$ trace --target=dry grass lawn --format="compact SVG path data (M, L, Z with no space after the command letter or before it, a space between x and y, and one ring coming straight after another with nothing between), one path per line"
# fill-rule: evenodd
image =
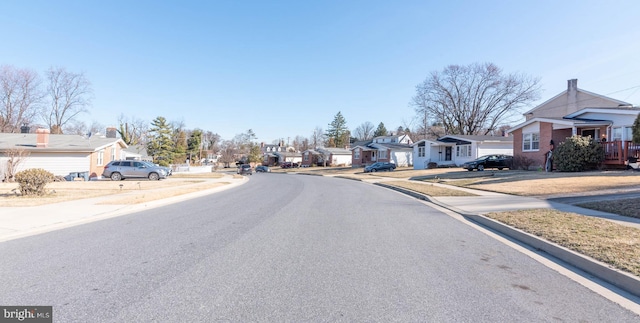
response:
M460 190L455 189L451 189L430 184L423 183L414 181L385 181L384 184L395 186L407 189L430 196L477 196L474 194L470 193Z
M624 171L601 171L573 173L565 173L555 172L551 173L530 171L499 171L469 172L472 177L461 175L466 171L439 174L432 176L420 177L424 181L436 181L452 185L483 190L525 196L543 196L567 194L573 193L594 192L605 190L640 189L640 173L633 171Z
M640 276L640 229L625 226L602 219L546 209L534 209L509 212L491 213L486 215L489 217L577 252L613 266L621 270Z
M117 204L138 204L167 198L201 191L205 190L230 184L229 182L202 182L195 185L188 185L168 188L168 189L149 191L132 192L129 194L123 194L114 196L114 198L97 204L108 205Z
M138 180L110 181L94 181L54 182L46 185L47 194L43 196L31 197L20 197L17 183L0 183L0 207L21 207L34 206L109 195L123 195L122 199L113 199L121 204L140 203L176 195L185 194L199 190L216 187L225 184L218 182L210 182L206 179L220 178L225 175L217 173L206 173L202 174L176 174L167 179L159 181L149 181L145 179ZM148 194L149 190L157 190L153 194ZM140 192L133 195L132 192Z
M576 204L578 206L595 210L612 213L635 218L640 218L640 198L630 198L626 199L620 199L608 201L601 201L584 203Z

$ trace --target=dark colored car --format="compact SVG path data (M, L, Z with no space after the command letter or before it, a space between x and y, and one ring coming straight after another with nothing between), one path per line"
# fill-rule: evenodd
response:
M397 166L393 163L387 162L377 162L364 168L364 172L368 172L387 171L393 171L396 167Z
M299 164L297 163L287 162L283 162L282 164L281 162L281 167L284 168L295 168L299 167Z
M150 180L157 180L167 178L167 172L162 168L151 164L152 166L140 161L123 160L121 161L110 161L104 168L102 176L110 179L114 181L118 181L127 178L147 178Z
M271 172L271 170L268 166L260 165L258 166L256 166L255 171L256 173L263 172Z
M508 155L487 155L478 158L472 161L467 162L462 165L462 168L472 171L475 169L482 171L487 168L496 168L499 170L506 168L511 168L513 157Z
M252 175L252 170L251 165L247 164L243 164L239 166L237 173L241 175Z

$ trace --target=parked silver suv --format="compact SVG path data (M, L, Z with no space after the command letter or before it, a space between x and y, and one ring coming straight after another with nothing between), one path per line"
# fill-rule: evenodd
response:
M147 178L150 180L157 180L167 178L167 171L158 166L148 164L140 161L124 160L110 161L104 168L102 176L110 179L114 181L118 181L127 178Z

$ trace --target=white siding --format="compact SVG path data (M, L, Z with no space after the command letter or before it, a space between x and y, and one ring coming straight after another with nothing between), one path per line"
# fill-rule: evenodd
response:
M332 155L332 162L331 162L333 166L343 165L347 166L351 166L352 162L352 156L348 155Z
M418 152L418 148L419 146L417 145L413 147L413 157L414 155L413 167L415 170L419 170L426 169L426 167L430 159L430 145L427 143L426 145L421 147L425 148L425 156L423 157L417 157L419 156Z
M90 172L90 155L86 153L61 153L57 154L41 153L32 153L19 164L17 171L20 171L33 168L42 168L52 173L57 176L65 176L72 172ZM4 165L7 161L7 157L0 157L0 164Z
M390 157L391 162L395 163L398 167L402 167L411 166L413 162L413 152L409 150L405 150L407 151L391 151L391 159Z
M533 123L526 126L522 128L522 133L536 133L540 131L540 123L538 122L533 122Z
M582 118L592 119L599 120L605 120L612 121L614 126L631 126L634 122L637 114L614 114L600 113L596 113L590 112L592 113L586 113L580 116Z

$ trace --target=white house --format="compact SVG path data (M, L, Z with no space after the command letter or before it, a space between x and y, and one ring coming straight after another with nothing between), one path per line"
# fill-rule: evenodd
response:
M343 148L317 148L318 152L322 155L322 158L327 160L327 165L336 166L351 166L352 162L352 154L350 150Z
M428 163L434 163L439 166L459 166L466 162L485 155L498 154L513 155L513 137L509 136L454 135L447 135L434 140L421 140L413 144L413 166L416 170L428 168Z
M370 141L358 143L351 149L352 153L352 166L363 166L371 164L375 162L391 162L400 167L407 166L411 166L413 162L413 150L411 146L412 141L408 135L397 135L393 136L383 136L377 137Z

